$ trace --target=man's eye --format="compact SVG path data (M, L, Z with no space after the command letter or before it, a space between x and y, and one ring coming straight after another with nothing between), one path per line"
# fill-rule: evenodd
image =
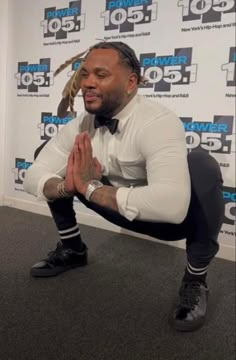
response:
M97 76L99 78L105 78L106 76L106 74L104 73L98 73Z

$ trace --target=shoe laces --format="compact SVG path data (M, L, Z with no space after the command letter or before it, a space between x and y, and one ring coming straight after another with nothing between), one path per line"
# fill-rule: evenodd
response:
M180 294L180 306L186 308L191 309L193 310L195 305L197 305L199 301L200 293L200 283L196 282L186 282L184 283L183 283L180 289L179 296Z
M63 261L63 257L62 250L63 245L59 242L58 242L55 250L51 251L48 253L48 257L47 261L51 262L49 263L55 263L53 262L56 262L54 261L59 259Z

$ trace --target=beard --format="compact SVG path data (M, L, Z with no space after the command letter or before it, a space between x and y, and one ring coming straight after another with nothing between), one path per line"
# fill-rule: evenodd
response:
M102 95L98 96L98 97L100 104L97 105L92 103L86 103L85 98L85 93L83 94L84 106L86 111L91 114L103 116L107 117L111 117L118 113L125 105L122 108L122 103L124 103L123 93L115 94L112 95L114 96L105 97L105 99Z

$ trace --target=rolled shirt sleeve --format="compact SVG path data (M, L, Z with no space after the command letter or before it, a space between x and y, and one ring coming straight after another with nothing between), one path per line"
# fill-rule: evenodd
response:
M119 187L116 194L117 206L118 204L119 213L131 221L137 217L139 213L139 212L136 206L132 206L131 204L128 204L129 195L133 188L133 187L126 188L124 187Z
M187 160L187 152L184 128L180 120L176 115L171 112L167 112L158 119L153 119L144 128L139 130L137 138L137 142L140 152L145 160L147 176L147 185L138 187L120 187L117 192L116 197L119 213L131 221L135 219L154 222L165 222L178 224L182 222L186 216L188 210L190 199L190 178Z
M74 142L79 130L79 122L83 115L78 118L74 119L60 130L60 132L46 144L39 154L37 158L28 170L26 171L24 183L24 190L29 193L37 197L38 200L47 200L44 195L43 191L46 181L52 178L64 178L66 173L66 169L69 155L73 147Z

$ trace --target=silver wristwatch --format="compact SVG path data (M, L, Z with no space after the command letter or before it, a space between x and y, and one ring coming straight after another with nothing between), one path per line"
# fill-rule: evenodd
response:
M104 186L103 183L97 180L91 180L89 184L86 192L85 197L87 201L90 201L90 198L92 194L95 190Z

